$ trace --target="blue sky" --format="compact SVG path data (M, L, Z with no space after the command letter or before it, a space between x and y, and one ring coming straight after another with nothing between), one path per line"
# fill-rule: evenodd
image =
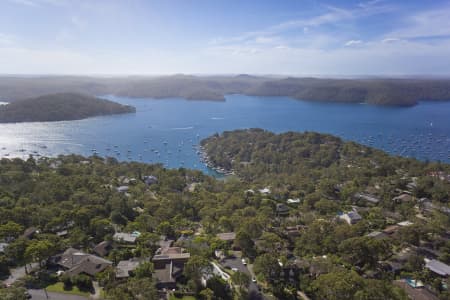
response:
M450 75L450 1L406 0L400 1L378 0L358 1L272 0L249 0L243 1L225 0L46 0L0 0L0 73L7 74L167 74L180 73L203 74L233 74L237 73L334 76L373 75L397 76L402 75Z

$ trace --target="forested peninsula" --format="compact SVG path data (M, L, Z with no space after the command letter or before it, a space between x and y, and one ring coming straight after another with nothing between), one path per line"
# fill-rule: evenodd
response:
M61 93L55 94L47 95L15 101L6 105L0 105L0 123L36 122L77 120L97 116L130 113L135 112L135 108L130 106L122 105L111 101L75 93Z

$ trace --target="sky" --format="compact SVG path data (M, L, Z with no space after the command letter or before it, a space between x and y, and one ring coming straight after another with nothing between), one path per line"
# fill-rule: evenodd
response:
M403 0L399 1L381 0L290 0L118 0L0 0L0 74L150 75L183 73L190 74L263 74L309 76L410 76L423 75L450 76L450 1L432 0Z

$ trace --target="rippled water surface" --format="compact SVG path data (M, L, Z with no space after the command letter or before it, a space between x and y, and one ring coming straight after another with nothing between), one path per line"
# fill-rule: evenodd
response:
M0 157L26 157L30 154L48 156L73 153L91 155L94 151L103 156L112 156L122 160L131 160L147 162L160 162L171 168L184 167L200 169L208 173L213 173L200 162L196 147L201 139L214 133L241 128L259 127L276 132L295 131L315 131L334 134L343 138L385 150L390 153L414 157L423 160L438 160L450 162L450 102L426 102L413 107L381 107L359 104L314 103L281 97L255 97L239 95L228 95L225 102L197 101L188 101L180 99L149 100L107 96L111 100L135 106L138 113L133 114L99 117L76 121L10 124L0 124Z

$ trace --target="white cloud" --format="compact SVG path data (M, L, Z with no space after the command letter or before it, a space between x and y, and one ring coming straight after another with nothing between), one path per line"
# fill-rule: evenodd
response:
M446 6L419 12L415 14L411 15L406 18L405 23L402 28L399 28L387 34L393 36L404 39L430 38L450 36L450 5L446 5Z
M0 33L0 46L10 46L16 43L16 38L14 36L6 34Z
M321 14L306 18L300 18L287 21L255 31L249 32L245 32L237 36L215 38L208 43L211 45L229 45L247 43L258 43L261 37L272 38L273 40L272 46L282 42L282 37L285 33L297 30L302 31L304 35L314 33L314 37L307 37L317 40L316 36L320 35L321 44L327 46L336 41L336 34L332 35L328 35L320 30L321 26L329 25L334 26L338 26L346 22L353 21L360 18L393 10L394 6L385 4L379 5L384 1L375 1L364 2L352 9L344 9L328 5L323 6L324 10ZM326 35L328 36L329 42L324 43ZM284 42L289 42L285 40Z
M62 5L67 4L67 0L6 0L12 3L33 7L36 7L47 4L54 5Z
M392 43L401 41L401 39L395 38L384 38L382 41L382 43Z
M350 40L348 41L344 44L344 45L348 47L350 46L354 46L359 45L363 43L361 40Z
M29 6L37 6L37 3L33 0L7 0L10 2L17 4Z

